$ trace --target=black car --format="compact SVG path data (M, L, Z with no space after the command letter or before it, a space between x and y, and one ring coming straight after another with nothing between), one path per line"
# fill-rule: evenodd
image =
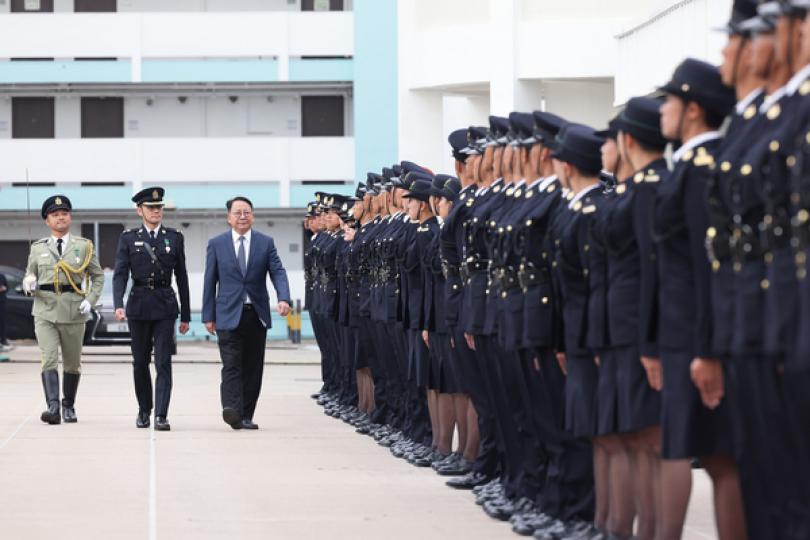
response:
M130 344L131 338L127 322L119 322L115 320L112 296L112 272L105 272L105 282L101 297L91 313L92 318L87 321L84 339L84 345L99 345ZM7 338L12 339L35 339L33 316L31 314L33 303L33 298L25 295L22 291L22 282L25 272L16 268L5 266L0 266L0 273L4 274L8 283L8 287L6 307L6 318Z

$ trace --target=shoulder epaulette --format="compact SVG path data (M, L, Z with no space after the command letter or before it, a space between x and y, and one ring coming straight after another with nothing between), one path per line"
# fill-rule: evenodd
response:
M34 244L46 244L49 238L47 237L45 237L34 242Z
M708 153L708 151L703 147L699 147L696 152L695 156L691 162L696 166L713 166L715 163L714 156Z

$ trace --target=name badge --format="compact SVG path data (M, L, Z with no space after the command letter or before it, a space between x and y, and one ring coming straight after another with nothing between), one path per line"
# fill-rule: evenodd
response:
M47 257L50 255L47 253L43 253L39 256L43 257Z
M135 244L133 245L137 246L141 246L145 243L142 241L137 241L133 243Z

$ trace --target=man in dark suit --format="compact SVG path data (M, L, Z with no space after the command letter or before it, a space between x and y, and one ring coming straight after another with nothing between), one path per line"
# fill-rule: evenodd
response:
M277 293L278 301L277 310L282 317L290 312L290 294L286 272L278 255L272 238L252 229L254 218L252 202L244 197L235 197L227 202L228 220L231 230L211 239L208 244L205 268L202 317L209 333L217 335L222 363L221 397L224 421L234 429L259 429L252 420L261 387L267 329L271 326L271 314L266 279L268 273Z

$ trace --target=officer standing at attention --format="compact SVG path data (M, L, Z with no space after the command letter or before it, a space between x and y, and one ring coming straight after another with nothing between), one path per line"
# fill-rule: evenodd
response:
M154 346L156 368L155 415L155 430L170 431L167 415L172 387L171 357L174 339L174 322L180 314L179 332L184 335L189 329L190 314L189 291L184 249L184 239L180 231L162 226L164 207L164 188L150 187L137 193L132 199L143 222L142 227L125 230L120 237L116 255L113 284L115 315L119 321L129 319L136 395L139 403L139 412L135 423L138 428L149 428L153 399L152 381L149 366ZM123 300L130 273L134 284L128 295L125 310ZM172 274L175 274L180 300L180 310L172 285Z
M64 376L62 414L66 423L77 422L74 406L81 370L81 354L86 322L102 291L104 277L91 241L70 234L72 204L65 195L56 195L46 199L42 206L41 215L51 232L50 236L37 241L31 246L23 286L24 293L34 295L33 311L36 340L42 352L42 381L48 409L41 414L41 421L50 424L60 424L58 358L61 347Z

